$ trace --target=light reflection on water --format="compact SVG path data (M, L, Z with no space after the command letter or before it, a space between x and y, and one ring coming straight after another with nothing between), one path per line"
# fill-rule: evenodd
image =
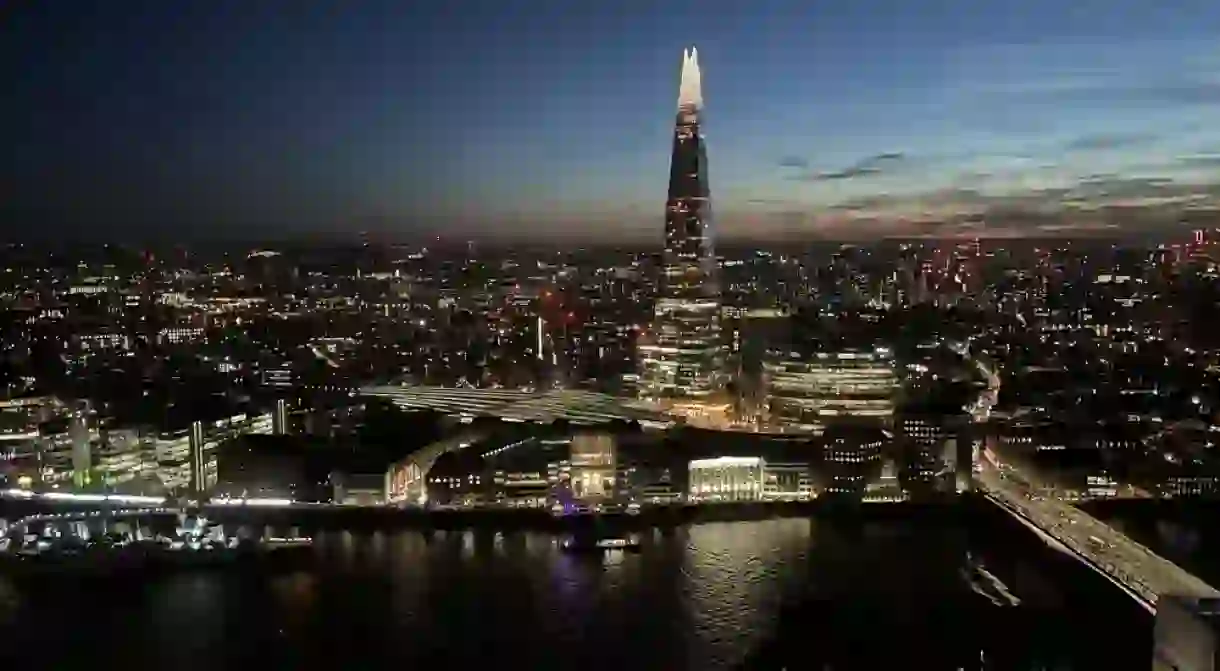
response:
M682 587L687 614L693 624L690 654L696 658L707 656L710 660L728 658L757 644L769 632L764 623L775 620L782 596L791 588L793 576L803 568L809 545L811 523L807 520L773 520L755 524L723 524L699 526L691 529L687 537Z
M447 663L448 668L495 662L515 668L720 669L738 663L772 631L782 603L835 586L852 591L872 582L873 574L893 573L934 585L958 571L952 541L931 533L915 543L901 535L844 532L803 518L755 522L717 523L642 534L642 552L581 556L561 552L555 536L532 532L330 533L317 536L318 561L313 571L284 575L235 575L223 572L183 574L110 595L93 614L121 612L121 621L148 623L135 634L125 634L120 621L97 635L135 636L130 650L191 651L192 659L215 660L215 650L228 649L224 659L234 667L272 657L293 668L323 658L342 661L347 668L370 668L374 665ZM900 547L905 572L892 566ZM194 661L177 660L174 668L193 668ZM217 668L200 660L199 668Z
M15 585L8 581L0 579L0 625L8 625L17 614L22 604L21 594Z
M445 610L458 620L476 612L489 627L517 627L533 621L555 646L573 645L651 622L675 651L666 654L692 668L714 668L717 663L740 658L767 633L785 594L800 584L811 542L811 521L801 519L712 524L642 534L644 546L640 553L609 552L592 556L564 554L554 535L528 532L472 532L401 533L393 537L382 556L361 546L376 543L376 537L352 537L344 532L342 544L324 536L317 539L330 569L348 575L386 575L391 585L391 607L399 623L419 625L429 616L438 593L447 592Z

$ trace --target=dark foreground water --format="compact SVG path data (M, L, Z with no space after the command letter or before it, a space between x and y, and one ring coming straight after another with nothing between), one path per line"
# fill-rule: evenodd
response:
M231 572L187 573L144 580L84 581L67 577L17 583L0 578L0 646L14 668L341 669L403 668L587 669L912 668L1150 668L1150 619L1115 588L1044 546L1004 516L974 513L967 519L795 519L696 525L647 535L643 553L602 558L573 557L560 553L552 536L535 532L336 533L319 538L317 567L313 571L275 576ZM1021 600L1020 606L1001 606L970 588L969 558L981 559Z

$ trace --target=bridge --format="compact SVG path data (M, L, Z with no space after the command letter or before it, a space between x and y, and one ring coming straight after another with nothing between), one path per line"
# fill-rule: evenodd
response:
M1039 488L1031 486L1031 478L1011 465L1002 463L992 449L983 450L974 479L990 501L1038 533L1054 547L1072 555L1122 589L1150 612L1155 612L1157 601L1163 595L1177 595L1204 598L1220 597L1220 591L1117 530L1072 505L1052 496L1041 496ZM986 422L998 396L1000 381L998 374L980 358L971 355L967 347L958 352L970 359L989 385L970 412L975 422Z

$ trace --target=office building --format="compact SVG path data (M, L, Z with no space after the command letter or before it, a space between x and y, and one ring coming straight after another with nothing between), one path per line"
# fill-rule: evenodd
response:
M819 433L830 423L845 421L865 422L881 426L889 426L894 412L894 397L898 384L890 352L882 347L873 350L820 352L805 354L772 349L764 366L763 387L765 422L774 427Z
M820 468L823 478L823 495L845 498L862 498L873 476L881 473L881 451L888 437L883 430L857 425L837 425L829 428L822 436L823 446Z

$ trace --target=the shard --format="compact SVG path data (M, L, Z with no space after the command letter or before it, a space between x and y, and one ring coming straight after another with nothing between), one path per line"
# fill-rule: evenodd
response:
M651 400L703 400L720 391L724 381L723 346L720 328L720 294L717 276L717 262L712 241L710 196L705 145L700 126L703 102L697 50L691 48L683 56L667 198L662 274L652 327L640 341L640 397Z

